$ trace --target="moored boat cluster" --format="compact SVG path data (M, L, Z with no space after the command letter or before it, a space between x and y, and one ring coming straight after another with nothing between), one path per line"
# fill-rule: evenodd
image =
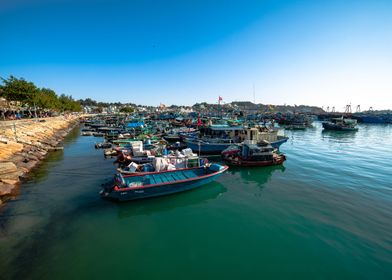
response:
M102 197L123 201L165 195L192 189L214 180L232 166L260 167L281 164L286 160L286 156L279 151L279 147L288 140L281 132L274 122L250 122L205 118L174 120L167 120L149 116L130 116L118 115L85 120L81 135L86 136L104 137L105 141L94 144L96 149L103 149L104 157L113 157L118 167L113 182L105 185L100 193ZM208 158L212 156L220 155L213 162Z

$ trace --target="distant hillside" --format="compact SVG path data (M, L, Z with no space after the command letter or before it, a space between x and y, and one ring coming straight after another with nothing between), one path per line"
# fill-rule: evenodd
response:
M230 102L231 106L238 108L239 110L252 111L257 111L263 113L279 113L277 112L286 113L303 113L320 114L325 112L322 108L314 106L301 105L297 106L283 105L258 104L255 104L251 102L247 101L237 101L231 103Z

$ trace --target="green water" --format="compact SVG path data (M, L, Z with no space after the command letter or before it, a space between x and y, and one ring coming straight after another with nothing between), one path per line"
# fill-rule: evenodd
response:
M196 190L171 196L120 204L101 200L98 195L99 186L111 177L114 171L113 161L104 159L101 150L95 151L92 144L100 138L78 136L77 129L65 140L65 151L54 152L22 187L21 197L3 207L0 213L0 279L392 279L392 126L376 125L361 125L358 132L348 133L329 132L324 134L319 124L312 130L287 132L291 139L281 148L289 157L282 167L232 169L216 181Z

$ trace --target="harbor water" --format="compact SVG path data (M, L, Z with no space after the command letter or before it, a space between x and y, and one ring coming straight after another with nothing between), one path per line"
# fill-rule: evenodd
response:
M315 123L315 127L302 131L286 131L289 141L281 146L281 151L287 154L287 161L281 167L251 168L232 168L216 181L195 190L169 196L124 203L116 203L100 199L98 194L101 185L111 179L115 170L112 159L104 159L102 150L95 150L93 146L100 138L80 136L77 128L65 139L63 151L52 152L49 156L22 186L20 196L0 209L0 279L237 279L392 279L392 125L360 125L357 132L323 132L320 123Z

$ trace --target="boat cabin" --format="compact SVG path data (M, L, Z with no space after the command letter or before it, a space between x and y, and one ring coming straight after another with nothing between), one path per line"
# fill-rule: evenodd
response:
M265 127L258 126L252 127L237 126L221 125L212 125L207 128L203 131L205 136L212 138L227 139L231 139L235 143L239 143L245 141L256 144L257 143L263 141L273 142L278 140L278 131L269 129Z
M261 146L253 144L244 144L242 145L241 154L242 159L246 159L254 161L272 161L273 159L273 147L270 145Z

